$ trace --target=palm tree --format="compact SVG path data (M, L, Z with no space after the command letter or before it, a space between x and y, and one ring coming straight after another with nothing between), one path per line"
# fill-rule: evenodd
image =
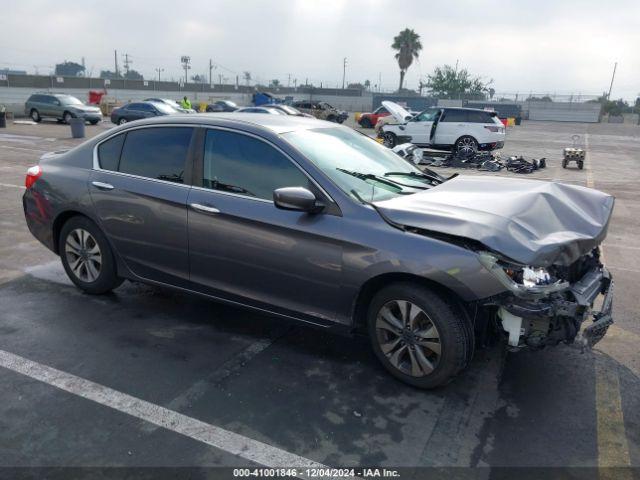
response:
M400 70L400 77L399 90L402 90L404 78L407 70L411 65L414 59L417 59L422 48L420 41L420 37L413 29L406 28L395 37L391 48L399 52L395 54Z

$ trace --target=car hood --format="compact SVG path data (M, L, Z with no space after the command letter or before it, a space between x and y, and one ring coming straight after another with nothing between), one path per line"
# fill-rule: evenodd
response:
M390 113L397 122L401 123L405 122L414 116L407 110L401 106L393 102L389 101L383 101L382 104Z
M84 112L100 112L100 108L96 106L82 105L74 105L70 107L74 109L74 110L78 110Z
M428 190L375 203L375 207L389 220L398 224L423 230L427 235L431 232L475 240L492 250L522 264L545 267L552 264L569 265L601 243L605 238L614 203L614 197L593 189L560 183L510 178L461 176Z

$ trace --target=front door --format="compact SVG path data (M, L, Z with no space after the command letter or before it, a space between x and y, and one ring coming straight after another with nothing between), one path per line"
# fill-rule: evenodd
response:
M259 138L235 131L207 129L202 166L202 187L192 189L189 196L189 239L191 279L195 288L212 295L298 318L312 317L330 320L335 319L342 275L342 248L338 240L342 217L327 213L312 214L278 209L273 202L273 191L280 187L301 186L313 190L318 189L294 162L274 146Z
M433 124L437 117L440 113L440 109L429 109L422 112L406 123L406 129L407 135L411 136L411 142L420 145L428 145L432 144L432 130Z
M471 133L467 130L465 132L465 126L467 123L467 111L462 109L457 109L447 109L443 112L435 132L434 144L439 145L453 145L460 136Z
M92 170L89 185L92 199L102 227L127 266L138 276L156 281L188 287L188 257L187 200L190 186L185 184L185 172L193 129L189 127L155 127L129 130L98 145L98 157L100 169Z

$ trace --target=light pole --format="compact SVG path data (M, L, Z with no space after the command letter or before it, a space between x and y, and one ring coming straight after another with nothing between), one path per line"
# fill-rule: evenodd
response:
M343 74L342 85L342 89L346 88L345 87L345 79L347 62L347 58L345 57L343 60Z
M163 68L155 68L156 73L157 71L158 77L158 82L162 81L161 80L161 72L165 71L164 70Z
M185 86L187 82L188 84L188 70L191 69L190 62L190 57L185 55L184 54L181 58L181 62L184 70L185 70Z

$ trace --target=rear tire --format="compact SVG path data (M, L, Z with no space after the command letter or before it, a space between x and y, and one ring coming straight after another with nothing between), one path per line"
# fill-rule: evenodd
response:
M576 163L578 163L578 167L581 171L582 170L584 166L584 161L582 160L580 160Z
M478 142L474 137L467 135L461 137L455 142L454 147L455 152L464 156L471 156L478 152L479 146Z
M378 292L372 300L368 310L367 319L369 336L374 352L385 368L395 377L407 384L424 389L436 387L448 383L469 364L474 349L472 328L465 324L466 318L456 307L434 291L415 284L399 283L386 287Z
M114 255L106 237L95 223L83 216L73 216L62 227L59 238L59 254L64 268L71 281L80 289L89 294L104 294L118 287L124 280L118 276Z
M39 123L42 119L37 109L36 110L35 108L30 111L30 116L33 121L37 123Z
M92 125L97 125L99 122L99 120L91 120L90 123Z

